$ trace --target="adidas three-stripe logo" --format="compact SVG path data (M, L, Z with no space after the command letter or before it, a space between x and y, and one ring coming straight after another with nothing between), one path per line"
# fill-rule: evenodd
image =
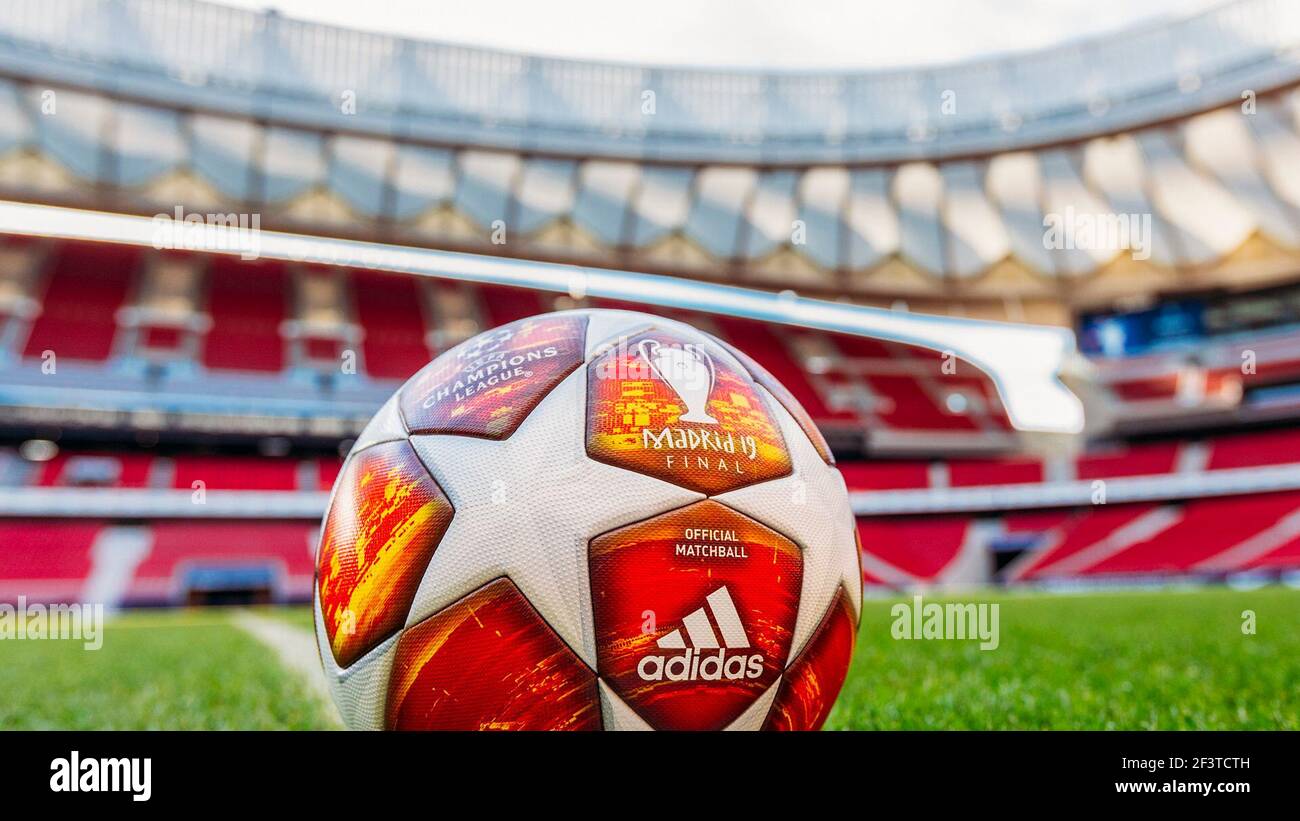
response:
M706 606L711 609L726 648L736 649L748 648L750 644L728 589L724 585L706 596ZM706 608L702 606L682 619L692 647L699 649L712 649L720 647L718 640L706 613ZM661 649L686 649L685 645L679 628L660 638L657 643Z
M643 681L713 681L755 679L763 674L763 656L759 654L728 654L728 651L749 649L751 645L733 600L725 585L707 595L705 604L683 618L684 637L680 627L659 638L656 644L659 649L684 652L672 655L647 655L640 660L636 670Z

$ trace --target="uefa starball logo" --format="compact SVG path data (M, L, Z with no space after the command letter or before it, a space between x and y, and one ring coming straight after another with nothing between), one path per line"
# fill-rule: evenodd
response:
M511 329L503 328L479 336L455 352L456 378L432 391L424 398L423 407L427 409L448 399L459 403L481 392L501 386L512 381L531 378L533 374L529 367L532 363L556 357L561 352L554 344L534 348L514 349L510 343L517 338Z
M514 335L512 330L508 328L501 328L496 330L483 333L466 343L464 347L456 352L457 359L465 370L476 368L490 360L492 354L500 350Z
M657 640L659 650L684 651L679 653L646 655L637 665L638 676L644 681L711 681L757 679L763 675L764 656L758 653L738 653L734 651L748 649L751 645L732 598L725 585L708 594L705 604L683 618L683 628L676 629Z

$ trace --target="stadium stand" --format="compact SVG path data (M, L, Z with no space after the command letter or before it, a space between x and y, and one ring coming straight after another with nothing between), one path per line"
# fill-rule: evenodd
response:
M864 461L862 462L840 462L838 466L850 489L867 491L912 488L926 488L929 484L929 468L926 463L914 462Z
M1191 498L1173 489L1163 501L1033 509L1007 514L986 513L927 516L865 516L859 520L867 583L894 587L959 582L1056 583L1090 578L1109 582L1160 577L1215 578L1246 572L1275 574L1300 569L1300 492L1215 496L1212 488ZM55 488L70 492L101 487L146 493L174 488L186 493L198 480L219 499L222 491L254 491L260 494L308 495L327 491L340 469L336 456L297 461L264 457L63 452L27 473L17 487ZM193 522L152 527L152 547L122 600L134 603L199 600L205 595L178 581L175 567L193 559L205 568L227 555L245 579L272 579L257 593L276 599L303 592L298 570L309 557L295 555L305 527L256 517L243 523ZM839 465L850 487L878 498L899 490L936 490L933 479L945 471L951 486L981 490L1008 483L1051 488L1039 462L1020 460L850 461ZM5 570L29 588L66 591L85 583L92 566L85 561L98 530L70 522L42 533L39 521L19 522L13 534L33 550L54 551L58 576L33 580L11 567ZM1222 436L1203 443L1210 453L1223 455L1201 467L1199 474L1275 465L1300 473L1295 431L1266 431ZM1152 444L1077 458L1076 474L1087 479L1138 477L1144 481L1172 472L1177 445ZM203 536L190 542L176 536L188 528ZM1000 566L995 559L1009 550L1014 554Z
M204 339L202 362L205 367L220 370L276 373L284 366L284 341L280 333L280 325L287 318L284 274L280 265L273 263L254 265L223 257L214 257L204 303L212 324Z
M148 487L150 483L150 472L155 460L151 454L131 452L108 455L92 454L78 454L62 451L35 471L35 484L44 487L81 487L86 486L132 488Z
M99 522L43 520L11 520L4 523L5 543L0 553L0 599L13 602L21 595L32 601L79 601L92 567L91 550L103 528Z
M1300 463L1300 430L1283 430L1268 433L1236 434L1215 439L1211 444L1207 468L1213 470L1293 463Z
M6 544L0 555L0 601L13 601L22 595L30 601L101 601L113 606L179 605L230 602L258 603L302 600L309 597L313 575L316 526L297 522L221 522L161 521L146 525L115 525L101 521L54 521L43 519L5 522Z
M974 364L921 346L712 313L665 310L745 350L791 391L828 437L858 514L867 585L887 589L940 584L1111 584L1300 573L1300 155L1300 20L1279 0L1236 0L1189 17L1034 53L914 71L769 75L581 63L401 40L184 0L119 0L68 49L63 32L84 11L78 0L13 0L0 17L0 199L133 214L260 218L260 228L679 276L767 290L784 289L883 309L1072 327L1082 355L1070 377L1089 407L1089 429L1067 443L1018 431L992 378ZM435 355L483 329L545 311L581 306L647 309L642 304L498 285L247 258L195 248L143 247L0 234L0 599L97 597L118 605L300 599L310 590L312 534L346 447L397 385ZM1070 214L1081 220L1137 215L1149 218L1148 236L1091 247L1049 247L1043 227ZM917 89L955 89L960 113L936 118L916 108ZM354 86L368 103L350 116L323 102ZM624 104L652 85L662 92L654 119ZM1086 78L1068 86L1023 81L1059 75ZM46 90L57 96L59 117L41 116Z
M1034 555L1012 574L1015 579L1045 579L1084 576L1171 576L1212 575L1283 567L1282 556L1295 536L1296 514L1300 509L1300 497L1291 492L1239 498L1195 499L1177 506L1127 505L1078 512L1052 528L1055 542L1051 547Z
M186 360L182 347L173 345L171 362L185 365L171 374L155 375L150 388L167 387L170 377L191 381L202 370L239 377L251 387L261 378L275 378L288 389L311 394L313 387L293 388L289 377L295 369L326 363L326 370L339 371L342 355L360 341L357 373L376 398L410 375L437 353L440 332L450 342L482 329L563 306L555 299L527 289L469 285L458 289L461 315L454 335L446 334L432 305L442 301L439 286L402 277L350 270L322 273L216 255L171 255L208 275L191 279L186 301L196 306L189 320L201 330L200 357ZM994 386L982 372L957 360L958 376L943 374L944 363L936 353L904 344L864 348L871 340L817 333L818 348L876 354L881 373L871 373L870 359L798 353L811 334L773 329L752 321L718 317L715 328L722 337L750 351L802 399L817 419L832 428L878 431L877 450L889 449L888 431L936 431L967 436L971 448L1006 447L1003 439L987 440L983 433L990 428L1002 436L1011 428ZM123 303L149 269L141 254L88 243L57 243L45 300L36 300L24 352L33 366L47 349L101 366L104 372L125 371L142 353L125 342L136 329L123 323ZM339 278L322 299L304 295L309 289L292 283L330 279L337 273ZM834 386L834 376L856 368L850 377L862 401L855 403ZM80 287L69 272L86 270L104 274L90 288ZM68 323L83 325L70 347L60 341ZM325 400L339 380L314 393ZM310 309L304 301L318 299Z
M1155 475L1173 472L1178 457L1179 445L1173 442L1110 447L1081 456L1077 461L1075 471L1078 478L1088 480L1115 477Z
M935 582L940 580L943 572L954 563L966 540L970 522L961 518L939 519L900 519L891 521L864 518L859 520L858 529L863 546L865 568L878 576L905 582Z
M68 359L103 362L111 356L118 327L115 319L126 300L133 269L140 254L136 249L78 244L63 244L55 251L46 280L40 290L39 311L26 340L24 352L27 357L40 358L45 350L55 350Z
M308 599L313 577L316 527L293 522L225 523L160 522L152 525L148 553L135 568L121 600L127 604L192 604L226 600L264 602Z
M960 381L947 378L935 353L906 345L765 325L731 316L694 320L754 354L796 393L840 447L840 468L850 489L881 501L898 491L1040 487L1049 493L1056 481L1109 481L1280 467L1300 472L1300 433L1284 429L1149 441L1103 443L1076 457L1024 455L985 434L1010 429L991 381L968 366ZM1268 535L1293 507L1290 495L1216 499L1214 486L1192 492L1171 490L1167 502L1056 511L1052 523L1024 527L1030 512L986 519L968 514L922 519L884 516L861 519L867 578L888 586L983 581L1050 583L1063 580L1289 571L1300 566L1289 529ZM153 378L155 388L220 372L254 393L269 381L282 385L288 396L309 394L330 402L331 387L294 381L295 368L311 358L293 346L294 278L301 273L280 265L181 253L170 257L206 274L188 279L189 327L198 328L198 346L174 346L168 361L186 366ZM522 289L464 285L456 287L458 309L450 315L439 294L452 286L346 270L345 287L332 288L328 295L347 304L317 306L323 316L355 318L361 353L357 376L379 397L448 343L487 324L510 321L556 305L551 297ZM31 277L41 297L27 313L27 337L12 336L30 369L63 325L93 314L68 348L79 372L127 373L141 350L126 343L140 328L123 309L149 269L147 255L84 243L48 243L47 268ZM5 482L13 486L79 491L92 489L246 491L304 494L326 491L339 471L336 456L275 457L167 450L152 452L101 447L87 451L69 449ZM151 529L141 573L121 594L124 604L220 600L220 586L245 584L252 599L293 597L305 590L279 546L265 556L245 555L245 536L280 546L302 540L299 526L202 523L204 537L188 545L170 530ZM67 594L90 577L94 530L69 525L52 529L39 544L59 541L56 578L24 579L25 587ZM925 453L913 443L891 450L890 432L921 437L970 435L972 457L956 458L948 447L930 459L890 459L888 455ZM1000 567L998 540L1023 540L1036 533L1037 545ZM193 565L206 582L178 580L176 567ZM244 556L225 576L209 559ZM87 288L70 275L87 270L96 272ZM943 398L957 394L969 402L955 407ZM9 451L10 465L24 461Z
M410 278L368 274L361 272L356 275L354 290L358 321L364 330L363 355L366 372L378 379L405 379L429 361L435 353L427 346L428 326L422 314L419 284Z

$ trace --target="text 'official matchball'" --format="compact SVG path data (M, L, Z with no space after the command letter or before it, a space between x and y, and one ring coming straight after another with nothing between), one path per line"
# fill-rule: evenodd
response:
M362 432L335 484L318 551L314 621L325 672L339 710L349 727L405 729L666 729L817 729L825 720L849 668L861 606L861 573L849 498L825 441L794 397L744 353L683 323L634 312L591 309L536 316L485 332L443 353L400 388Z

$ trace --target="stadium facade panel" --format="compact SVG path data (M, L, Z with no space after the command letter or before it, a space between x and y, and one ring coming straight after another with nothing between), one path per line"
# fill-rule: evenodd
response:
M1283 0L1240 0L1183 19L1136 27L1036 51L935 67L848 72L773 72L681 68L560 59L372 34L193 0L132 0L88 6L75 0L16 0L0 22L0 65L9 72L147 99L175 108L198 108L325 131L367 132L534 153L676 161L769 164L897 163L1060 143L1179 117L1238 101L1243 88L1266 91L1296 82L1300 69L1286 54L1300 39L1300 23ZM1072 84L1052 81L1065 76L1081 78Z

